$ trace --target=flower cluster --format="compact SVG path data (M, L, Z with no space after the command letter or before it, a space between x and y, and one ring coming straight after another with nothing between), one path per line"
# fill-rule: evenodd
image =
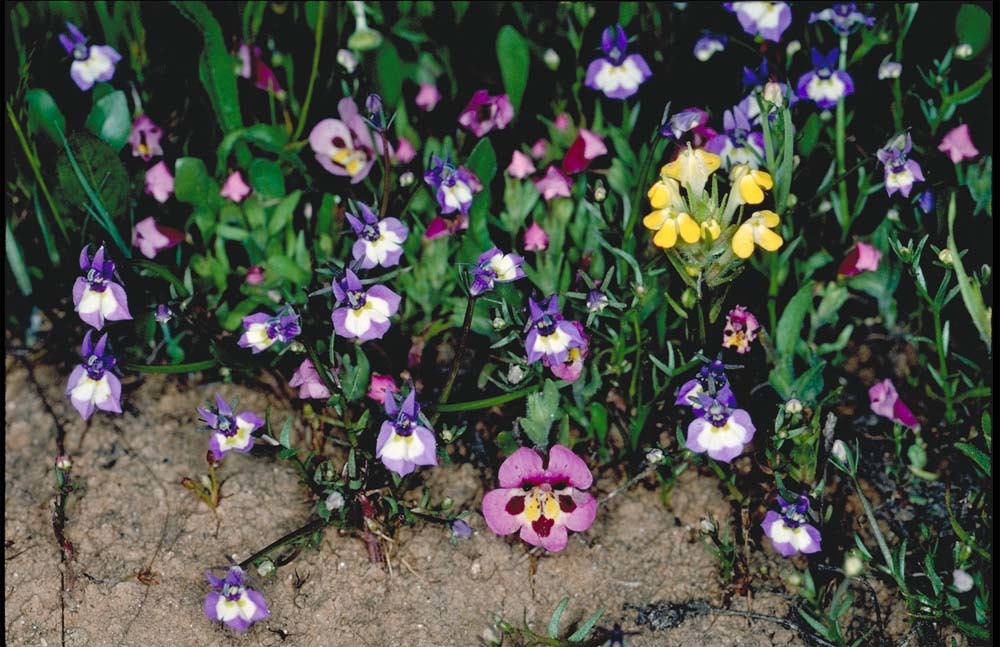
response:
M685 447L695 453L706 453L713 459L728 463L741 454L752 439L756 429L746 410L736 408L736 401L721 361L717 360L702 366L697 377L683 384L678 391L675 405L690 406L697 417L689 424Z

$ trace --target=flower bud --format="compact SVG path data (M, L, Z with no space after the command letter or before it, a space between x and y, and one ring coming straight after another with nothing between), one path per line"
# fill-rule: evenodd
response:
M773 81L769 81L764 85L763 96L764 100L772 104L776 107L781 107L784 102L784 96L781 85Z
M888 210L885 217L891 221L898 222L899 220L899 211L894 206Z
M851 551L846 554L843 569L847 577L856 577L862 574L865 566L864 561L856 552Z
M504 318L497 316L492 321L492 325L495 331L501 331L507 327L507 322Z
M697 294L692 288L688 287L684 291L681 296L681 302L683 306L687 309L691 309L696 305L697 301Z
M953 582L953 586L958 592L963 593L970 591L974 586L974 581L970 574L966 571L961 569L957 569L952 572Z
M470 525L462 519L457 519L451 523L451 528L453 536L457 538L466 539L471 538L473 531Z
M796 415L802 412L803 408L802 403L798 399L792 398L785 403L785 412L789 415Z
M524 370L519 364L512 364L508 371L507 378L508 382L513 385L521 382L526 374Z
M414 182L415 178L414 173L410 171L405 171L399 178L399 182L401 187L407 187L411 186Z
M340 49L337 53L336 60L350 75L354 72L358 64L358 59L349 49Z
M704 534L708 535L712 534L716 531L716 527L714 523L710 519L706 518L702 518L699 523L699 530Z
M189 490L193 490L197 487L193 480L187 477L182 478L180 483L182 487Z
M557 52L550 48L543 53L543 59L546 65L550 70L555 71L559 68L560 62L560 58Z
M789 209L795 207L798 203L798 199L796 194L789 193L786 200L786 205Z
M831 449L831 455L839 462L846 465L848 463L849 455L849 451L847 445L841 439L836 439Z
M801 41L796 40L792 40L787 44L786 49L786 55L789 59L796 53L802 49Z
M659 448L655 448L646 453L646 462L651 465L659 464L663 461L664 457L663 451Z
M289 351L296 353L304 353L306 350L305 346L299 341L292 341L289 345Z
M276 567L273 561L269 558L265 558L257 567L257 574L262 577L264 577L270 574L275 571Z
M602 180L598 180L594 190L594 201L598 203L602 202L606 199L607 195L607 190Z
M938 260L942 263L948 266L952 265L954 261L953 256L951 250L947 248L940 249L938 256Z
M55 462L55 467L60 470L65 471L69 471L72 467L72 462L70 458L66 455L58 455Z
M828 200L822 200L817 207L817 211L820 213L826 213L832 210L832 203Z
M331 511L337 510L343 507L345 503L345 499L342 493L335 491L328 495L324 502L326 508Z
M973 49L971 45L967 43L962 43L956 47L955 52L955 56L960 59L966 60L972 57L973 53Z

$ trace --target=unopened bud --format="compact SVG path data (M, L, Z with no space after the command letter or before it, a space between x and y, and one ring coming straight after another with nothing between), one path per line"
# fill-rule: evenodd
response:
M338 491L334 491L325 499L324 504L327 509L331 511L338 510L344 506L345 500L343 494Z
M939 252L938 256L938 260L945 265L950 266L953 264L954 260L951 250L946 247Z
M299 341L292 341L289 345L289 351L296 353L304 353L306 350L305 346Z
M550 48L543 53L543 59L546 65L550 70L555 71L559 68L560 62L560 58L557 52Z
M594 198L595 202L600 203L606 199L607 195L607 190L602 181L598 180L597 184L594 191Z
M838 439L834 443L831 449L831 455L842 464L847 464L849 455L847 445L843 441Z
M655 448L646 453L646 459L647 463L651 465L655 465L660 463L664 460L664 455L662 450L658 448Z
M350 74L354 72L358 64L358 58L349 50L345 49L341 49L337 52L336 61Z
M699 530L704 534L708 535L712 534L716 531L716 527L714 523L710 519L706 518L702 518L699 523Z
M845 573L848 577L856 577L862 574L865 566L864 561L853 551L848 553L845 557L843 569Z
M187 477L182 478L180 483L182 487L189 490L193 490L197 487L193 480Z
M786 199L786 205L789 209L795 207L798 203L798 199L796 194L790 193Z
M953 570L953 586L958 592L963 593L970 591L974 585L974 581L970 574L964 570L960 569Z
M55 467L60 470L65 471L69 471L72 467L72 462L70 458L66 455L58 455L55 462Z
M499 331L505 329L508 325L506 320L504 318L497 316L492 321L492 325L495 331Z
M785 404L785 412L790 415L795 415L801 413L803 409L802 402L794 398L789 400Z
M772 81L770 81L765 84L763 92L763 96L765 100L777 107L781 107L784 102L784 96L781 85Z
M890 221L899 222L899 210L893 207L886 211L886 216Z
M686 309L690 309L694 307L698 300L696 292L692 288L688 287L684 291L681 296L681 303Z
M513 385L521 382L525 376L525 371L519 364L512 364L508 371L507 378L508 382Z
M789 59L796 53L802 49L801 42L797 40L791 40L786 47L786 55Z
M832 208L832 203L828 200L822 200L817 207L817 211L820 213L825 213L829 212Z
M414 182L415 178L414 173L410 171L405 171L399 178L399 182L402 187L406 187L411 186Z
M803 580L801 574L797 572L793 572L786 577L787 584L793 587L797 587L801 585Z
M264 577L270 574L275 571L275 565L273 561L269 558L265 558L257 567L257 572L259 576Z
M955 56L960 59L965 60L970 58L973 54L973 49L971 45L967 43L962 43L956 47L955 52Z

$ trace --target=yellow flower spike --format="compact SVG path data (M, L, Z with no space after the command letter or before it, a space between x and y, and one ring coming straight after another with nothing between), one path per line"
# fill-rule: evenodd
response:
M697 195L701 194L709 176L721 166L721 158L717 155L705 151L701 149L694 149L688 144L686 150L682 151L675 160L663 166L661 170L661 174L679 181Z
M661 178L661 180L652 185L647 194L651 204L654 209L662 209L666 207L674 205L680 201L680 187L676 180L668 178Z
M743 203L755 205L763 202L764 198L763 190L770 190L774 186L772 177L765 171L753 169L744 164L734 165L730 175L731 180L737 188Z
M677 242L679 236L685 243L693 243L699 241L701 234L700 226L687 212L680 212L665 208L648 214L643 221L644 226L657 232L652 240L655 246L665 249L671 249Z
M734 252L739 258L746 259L752 255L756 244L767 251L775 251L780 248L783 243L782 236L771 230L779 225L780 219L778 214L768 209L755 212L739 227L732 240L732 247Z

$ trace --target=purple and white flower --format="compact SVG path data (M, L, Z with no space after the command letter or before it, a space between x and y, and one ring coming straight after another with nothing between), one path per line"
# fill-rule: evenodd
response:
M382 338L390 326L390 318L398 311L401 297L383 285L375 285L365 290L356 274L348 269L343 278L334 281L332 286L337 305L345 304L341 307L335 308L332 314L332 320L336 334L348 338L357 338L362 342Z
M791 10L787 2L725 2L724 7L729 11L735 13L744 31L751 36L759 36L765 40L779 42L784 31L790 26L792 18Z
M794 503L790 503L778 495L778 502L781 512L768 511L762 523L762 527L766 535L771 539L774 549L783 556L789 557L798 553L809 554L821 551L821 536L818 529L807 522L810 509L808 498L804 496L798 496Z
M744 448L752 439L755 432L755 428L749 415L745 410L733 408L720 398L702 394L699 398L699 407L703 413L689 424L685 447L695 453L707 453L712 459L728 463L743 452Z
M95 82L107 82L113 78L116 64L123 58L115 49L106 45L98 46L94 45L88 46L86 36L72 23L67 22L68 35L59 33L59 40L66 52L73 57L70 74L72 79L83 92L91 89Z
M625 99L635 94L641 84L651 77L652 73L645 59L639 54L627 55L627 39L623 28L618 25L604 29L601 47L605 56L590 63L587 70L585 81L586 86L604 93L610 99Z
M594 522L597 510L597 500L586 491L593 483L593 476L584 461L566 446L556 444L549 451L547 466L536 451L525 447L519 448L504 461L497 473L500 487L485 493L482 503L482 512L488 527L499 536L508 535L518 531L521 539L533 546L540 546L551 552L563 551L568 542L568 531L585 532Z
M460 114L458 120L459 124L469 130L477 137L482 137L494 129L504 129L513 118L514 110L507 94L491 96L484 88L475 92L469 102Z
M569 347L565 361L559 362L552 359L547 355L542 358L543 365L549 368L555 377L570 383L574 382L581 377L585 360L589 352L589 339L582 324L576 321L571 321L570 323L576 330L583 342L580 346Z
M334 175L348 177L353 185L366 177L377 158L383 151L383 144L381 138L373 140L365 119L359 112L353 98L345 97L338 104L339 119L329 118L322 120L315 125L309 135L309 143L318 161L323 168Z
M376 457L382 461L386 468L402 477L412 472L417 465L432 466L437 464L436 447L436 440L431 430L421 424L420 408L415 399L415 392L412 388L400 407L392 395L387 392L384 403L386 415L389 419L382 424L376 446Z
M402 243L406 240L409 230L399 219L391 217L380 220L371 208L359 202L360 218L350 213L346 213L346 218L358 238L352 249L353 259L360 262L359 268L370 269L377 266L390 267L397 265L403 252Z
M706 32L696 43L693 51L695 58L701 62L706 62L711 59L714 54L725 50L728 40L726 36L721 34Z
M854 84L852 78L846 71L837 69L839 54L839 49L835 48L825 55L814 48L811 55L814 69L800 77L797 86L797 93L800 98L812 100L822 109L828 109L834 107L840 100L854 92Z
M249 410L235 415L232 407L220 395L216 394L216 407L199 407L198 411L212 436L209 441L209 448L216 462L221 461L227 452L234 451L241 453L249 452L254 444L253 432L260 428L264 425L264 421Z
M908 158L908 154L912 149L912 141L908 132L896 136L887 143L885 147L881 148L877 151L877 157L884 167L885 184L887 195L891 196L898 191L905 197L909 197L915 183L925 181L920 165L914 160Z
M895 79L900 78L902 71L902 64L898 62L891 60L891 54L887 54L880 63L877 74L878 80Z
M435 191L435 195L443 214L450 214L456 211L467 217L474 194L481 190L482 186L477 177L469 171L463 167L457 167L448 159L442 159L436 155L432 155L429 167L425 173L424 179Z
M727 169L738 164L745 164L754 169L758 169L765 155L764 137L761 131L753 131L750 120L740 107L736 106L731 110L725 111L723 119L724 133L717 135L707 142L705 150L718 155Z
M137 117L133 122L127 142L132 148L133 157L139 157L144 161L149 161L153 158L164 154L160 141L163 135L162 129L153 122L146 114Z
M204 612L209 619L222 622L235 631L242 633L253 623L268 618L270 614L266 602L260 593L246 587L244 571L238 566L232 566L223 580L206 571L206 577L213 591L207 594L204 603Z
M474 272L474 280L470 288L470 294L474 297L493 289L495 283L507 283L523 278L525 274L521 267L523 260L521 256L511 253L504 253L494 246L479 256Z
M575 324L564 319L559 310L558 295L552 295L539 303L529 296L529 308L530 318L526 340L527 362L532 363L545 359L550 365L567 363L570 350L582 348L587 342Z
M132 320L128 307L127 296L122 286L112 280L115 278L115 262L105 258L105 249L102 244L92 258L89 257L89 244L81 250L79 265L85 275L76 279L73 290L74 309L84 322L98 330L102 329L106 321Z
M872 27L875 23L875 18L867 15L858 10L856 3L842 3L818 12L811 13L809 20L810 24L820 21L826 21L838 34L846 35L851 33L861 26Z
M289 307L285 307L277 315L270 315L266 313L257 313L243 318L244 332L238 343L239 347L252 348L253 355L262 352L276 343L287 343L302 332L298 314Z
M93 331L88 331L84 338L81 350L83 363L75 367L71 373L66 392L70 397L73 406L85 420L89 419L97 409L114 413L121 413L121 384L117 376L111 372L118 360L107 348L107 334L102 335L96 344L92 344L91 337Z
M704 414L701 404L701 396L707 394L712 396L728 407L736 407L735 397L730 388L723 361L715 360L701 367L697 376L681 385L676 396L675 405L692 407L692 411L697 417Z
M326 400L331 396L330 392L322 380L317 370L311 360L305 358L293 375L289 382L289 386L294 388L299 387L299 399L319 399Z

